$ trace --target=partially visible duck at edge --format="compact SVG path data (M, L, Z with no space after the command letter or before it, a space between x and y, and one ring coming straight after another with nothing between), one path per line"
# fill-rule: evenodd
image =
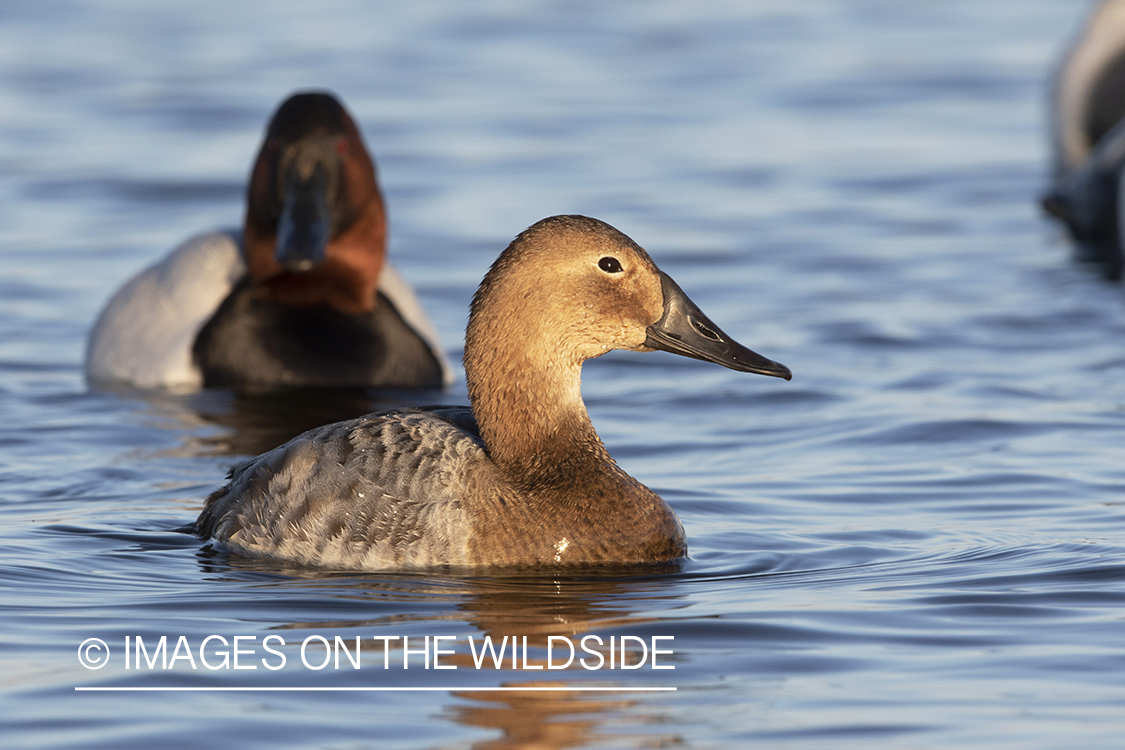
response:
M405 387L435 388L450 383L452 376L433 328L408 284L385 260L386 220L375 168L352 118L331 94L305 91L284 100L272 118L250 176L243 231L217 231L190 239L162 261L133 278L110 299L91 332L86 355L86 376L93 385L122 384L142 388L219 386L239 389Z
M1107 0L1097 6L1062 60L1055 74L1050 102L1052 161L1052 185L1042 199L1043 208L1050 214L1064 222L1078 244L1079 256L1083 259L1101 263L1109 277L1120 277L1123 260L1121 185L1125 173L1125 0Z
M491 267L472 300L463 355L471 407L441 407L383 412L315 429L232 470L229 483L209 496L195 526L199 535L234 553L326 567L376 570L456 566L558 566L665 562L686 556L687 546L680 520L660 497L619 468L594 430L581 396L582 363L616 348L644 352L663 350L742 371L791 379L790 369L750 351L720 331L632 239L602 221L580 216L557 216L540 221L518 236Z

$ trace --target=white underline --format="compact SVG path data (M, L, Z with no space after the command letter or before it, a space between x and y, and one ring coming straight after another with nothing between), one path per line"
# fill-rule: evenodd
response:
M552 687L545 686L523 687L485 686L433 687L399 687L381 686L359 687L188 687L86 687L77 686L74 691L105 692L258 692L262 691L281 692L467 692L664 692L677 691L677 687L594 687L590 686Z

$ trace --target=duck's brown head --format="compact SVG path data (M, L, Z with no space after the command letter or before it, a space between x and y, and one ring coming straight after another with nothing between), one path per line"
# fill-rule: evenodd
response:
M791 373L786 367L758 355L734 341L706 317L671 278L658 269L647 253L629 237L602 221L582 216L557 216L540 221L518 236L490 269L472 301L466 347L466 368L471 357L492 361L501 351L524 362L518 366L570 367L614 349L641 351L663 350L744 371L790 379Z
M355 123L334 96L316 91L294 94L281 104L268 125L266 136L250 175L244 233L246 258L251 276L267 296L285 304L302 305L327 304L349 314L373 310L379 275L384 261L386 233L385 215L373 165Z
M707 318L633 240L602 221L581 216L557 216L540 221L518 236L491 267L472 301L464 357L469 394L484 439L494 459L512 475L539 476L552 467L539 466L538 456L559 456L574 447L581 453L583 443L598 453L600 444L590 425L580 392L582 362L614 349L649 351L660 349L737 369L790 379L790 370L739 345Z

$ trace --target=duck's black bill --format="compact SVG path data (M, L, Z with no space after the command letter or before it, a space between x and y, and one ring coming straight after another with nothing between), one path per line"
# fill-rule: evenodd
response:
M285 185L285 193L278 225L275 259L286 270L297 272L306 271L324 261L331 236L332 226L328 195L328 175L322 165L317 165L307 178L299 177L297 169L291 169Z
M648 327L645 346L717 364L739 371L756 373L790 380L793 374L786 366L768 359L746 348L728 336L703 314L672 279L660 271L664 301L664 313L662 318Z

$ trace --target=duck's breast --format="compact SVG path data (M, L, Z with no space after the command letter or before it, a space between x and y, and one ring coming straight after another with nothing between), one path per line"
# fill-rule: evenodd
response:
M239 282L199 332L192 349L193 361L201 368L204 386L274 388L291 386L329 388L400 387L440 387L446 384L449 370L435 342L428 341L411 326L396 304L380 290L373 310L356 314L342 312L328 305L291 305L270 298L247 276Z

